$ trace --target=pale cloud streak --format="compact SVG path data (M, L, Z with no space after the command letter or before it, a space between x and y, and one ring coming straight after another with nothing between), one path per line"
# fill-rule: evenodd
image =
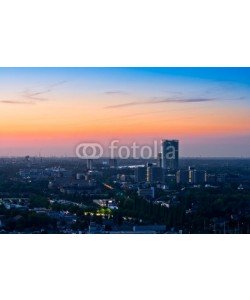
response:
M194 98L179 99L171 98L159 98L155 97L150 100L144 101L136 101L119 104L115 105L110 105L103 108L108 109L115 109L133 106L145 105L149 105L165 103L177 103L181 104L186 103L197 103L208 102L216 100L216 98L200 98L202 97Z
M31 100L39 101L43 101L48 100L48 97L39 97L42 95L46 95L54 90L55 87L65 84L68 81L64 80L50 85L46 88L39 90L31 90L27 89L24 91L22 96Z
M65 79L64 81L60 81L49 85L45 88L43 89L32 89L34 90L28 89L24 90L21 94L21 100L19 94L15 98L17 99L6 99L0 100L0 103L5 104L15 105L22 104L35 104L39 101L43 101L48 100L50 99L47 97L42 97L41 95L47 96L46 95L51 92L58 86L65 84L67 82ZM22 100L22 99L26 99L28 100Z
M123 96L129 95L129 93L125 91L121 90L108 90L110 91L105 91L104 94L109 95L125 95Z
M22 104L29 104L27 105L31 104L35 104L35 103L30 101L26 101L10 100L0 100L0 103L7 104L15 105Z

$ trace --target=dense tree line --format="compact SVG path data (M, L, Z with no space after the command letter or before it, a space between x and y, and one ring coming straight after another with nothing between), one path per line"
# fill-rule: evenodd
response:
M170 204L169 208L158 204L154 204L153 200L146 200L140 197L134 192L129 192L122 196L118 196L119 208L114 217L121 222L122 217L134 217L135 223L152 224L165 224L169 229L174 228L178 230L180 229L188 233L212 233L216 231L216 224L220 221L225 224L227 230L239 229L241 233L248 233L250 229L250 194L246 192L224 191L209 189L190 189L179 194L177 204ZM217 230L223 230L217 225Z

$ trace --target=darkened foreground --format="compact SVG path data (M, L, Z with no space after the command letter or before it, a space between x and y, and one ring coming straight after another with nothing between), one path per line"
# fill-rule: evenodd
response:
M154 166L155 161L123 160L119 161L106 159L91 161L80 160L73 158L4 158L0 159L0 233L234 233L250 233L250 159L180 159L180 168L175 172L168 172L162 177Z

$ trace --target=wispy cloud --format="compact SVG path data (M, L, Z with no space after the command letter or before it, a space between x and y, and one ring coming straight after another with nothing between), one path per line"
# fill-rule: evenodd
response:
M37 101L43 101L49 99L46 97L41 97L39 96L47 93L51 91L49 90L45 91L37 92L26 90L24 91L22 96L25 98L26 98Z
M48 100L48 97L41 97L41 95L45 95L53 91L55 87L65 84L67 81L65 80L63 81L62 81L55 83L52 84L43 89L37 90L33 90L27 89L23 92L22 96L31 100L38 101L43 101Z
M47 96L45 95L53 91L56 87L66 83L67 81L65 80L63 81L61 81L51 84L46 87L42 89L27 89L22 92L20 98L20 94L17 94L15 98L17 99L0 99L0 103L4 104L17 105L22 104L26 104L30 105L35 104L39 101L44 101L50 99L47 97L42 97L41 95Z
M0 100L0 103L9 104L13 104L15 105L18 104L16 105L21 104L34 104L34 102L28 101L24 101L10 100Z
M146 105L150 105L164 103L192 103L207 102L216 100L216 98L188 98L184 99L166 98L161 98L155 97L151 99L146 101L136 101L125 103L114 105L106 106L105 109L113 109L127 107L131 106Z
M161 99L157 98L153 98L151 102L148 102L148 104L159 103L192 103L203 102L207 102L217 100L214 98L205 98L199 97L197 98L193 98L175 99L167 98Z
M105 91L104 94L109 95L128 95L129 93L125 91L121 90L108 90L110 91Z
M114 105L112 105L104 107L106 109L111 109L120 108L132 106L144 104L141 102L129 102L127 103L120 104Z

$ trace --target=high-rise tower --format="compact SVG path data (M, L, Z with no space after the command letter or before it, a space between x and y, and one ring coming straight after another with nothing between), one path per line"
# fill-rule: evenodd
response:
M162 140L161 148L162 158L162 168L165 169L172 170L176 170L178 169L179 161L179 141L177 140Z

